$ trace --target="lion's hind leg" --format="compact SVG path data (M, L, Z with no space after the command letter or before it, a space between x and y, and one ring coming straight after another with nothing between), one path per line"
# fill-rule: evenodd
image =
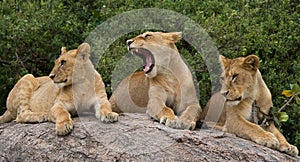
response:
M268 131L274 134L278 140L280 144L279 149L281 151L293 156L297 156L299 152L296 146L292 145L287 142L285 138L279 130L275 127L274 122L270 122L270 126L268 128L267 126L267 131Z
M31 123L42 122L47 121L47 114L42 112L32 112L30 108L30 102L32 94L40 87L40 85L38 81L33 75L29 74L28 74L23 77L20 80L17 84L18 89L17 90L16 94L17 98L15 102L17 106L17 116L16 121L19 123Z
M7 100L7 108L11 115L15 117L17 122L22 122L20 123L29 122L42 122L47 120L47 117L45 113L41 113L31 112L30 107L30 102L32 94L38 89L40 85L37 80L33 75L29 74L27 74L20 79L10 93Z
M20 112L19 111L16 119L16 122L21 123L39 123L43 122L48 121L48 114L45 112L32 112L31 110L27 109L22 109Z

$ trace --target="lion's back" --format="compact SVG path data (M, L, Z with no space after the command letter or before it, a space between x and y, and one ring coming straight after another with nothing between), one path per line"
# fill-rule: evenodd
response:
M16 83L14 87L9 94L7 100L7 110L10 111L11 115L14 117L18 116L17 115L17 110L20 106L25 104L26 105L28 104L31 110L33 111L40 112L52 105L57 95L58 90L56 86L54 84L49 77L45 76L46 77L35 77L31 74L28 74L24 76Z
M37 80L40 84L39 88L32 94L30 102L30 107L33 112L48 112L52 106L53 106L58 95L59 90L55 85L51 79L49 77L45 76L46 77L40 77L36 78Z

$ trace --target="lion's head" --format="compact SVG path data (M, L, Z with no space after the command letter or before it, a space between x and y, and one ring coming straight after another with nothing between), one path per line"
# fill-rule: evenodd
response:
M90 59L89 61L90 53L90 45L87 43L82 43L77 49L66 51L66 47L62 47L61 52L61 54L57 60L56 58L55 64L49 76L53 81L59 88L73 84L78 81L82 80L84 72L78 72L86 69L82 68L85 64L90 64ZM74 77L74 75L75 70L76 71L76 75ZM79 73L81 73L81 77Z
M181 39L182 33L180 32L163 33L161 32L146 32L140 35L139 35L134 38L127 40L128 50L133 54L135 54L143 59L144 69L145 72L148 77L151 78L155 77L160 70L158 70L160 66L161 67L167 68L169 66L170 60L173 54L174 55L179 54L177 49L175 45L175 43Z
M231 105L235 105L239 103L242 99L247 98L249 97L254 99L256 94L257 88L256 86L257 82L257 76L256 78L258 71L259 61L258 57L254 55L250 55L246 57L241 57L233 59L229 59L224 57L225 56L220 55L219 59L221 64L222 69L221 80L222 87L221 90L221 94L225 96L227 103Z

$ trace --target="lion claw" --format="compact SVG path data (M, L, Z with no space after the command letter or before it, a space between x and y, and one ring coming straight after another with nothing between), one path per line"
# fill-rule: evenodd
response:
M296 146L295 146L288 144L284 144L280 145L279 151L280 150L282 152L284 152L292 156L296 157L297 156L299 152Z
M260 137L256 139L254 139L255 142L261 145L262 145L266 146L270 148L277 149L279 148L280 144L278 140L272 133L268 132L267 131L265 135Z
M178 119L180 118L176 118L172 120L167 120L165 124L166 126L177 129L187 129L191 130L195 129L196 123L196 122L188 120Z
M119 116L118 113L112 112L107 113L106 115L102 115L100 118L101 121L106 123L110 123L118 121Z
M62 122L58 123L56 123L56 134L62 136L69 134L73 129L73 123L72 119L68 119L70 120L66 120Z

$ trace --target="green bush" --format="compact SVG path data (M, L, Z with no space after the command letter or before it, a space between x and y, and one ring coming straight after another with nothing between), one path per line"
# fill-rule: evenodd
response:
M260 69L264 79L270 89L273 96L273 101L276 108L281 106L286 98L281 95L282 90L289 88L289 84L299 82L300 72L300 3L295 0L268 0L242 1L232 0L220 1L216 0L206 1L173 1L167 0L159 1L151 0L138 2L127 0L115 1L105 0L85 1L81 0L76 2L68 0L29 1L11 0L2 0L0 4L0 68L0 81L2 85L0 89L1 99L1 114L5 109L6 97L18 79L26 73L31 73L36 76L49 75L54 59L59 55L61 46L65 46L69 49L76 48L88 35L97 26L113 16L135 9L146 8L161 8L171 10L187 16L203 27L210 35L218 48L220 53L231 58L253 54L259 55L261 62ZM195 73L200 91L200 103L203 108L211 95L210 76L200 54L186 41L182 40L177 45L179 50ZM144 31L135 31L116 40L109 48L101 58L97 67L107 87L108 94L111 95L111 73L115 69L116 63L126 52L125 40ZM300 147L300 125L299 119L300 111L296 104L291 104L286 110L290 119L282 125L281 129L290 142Z

